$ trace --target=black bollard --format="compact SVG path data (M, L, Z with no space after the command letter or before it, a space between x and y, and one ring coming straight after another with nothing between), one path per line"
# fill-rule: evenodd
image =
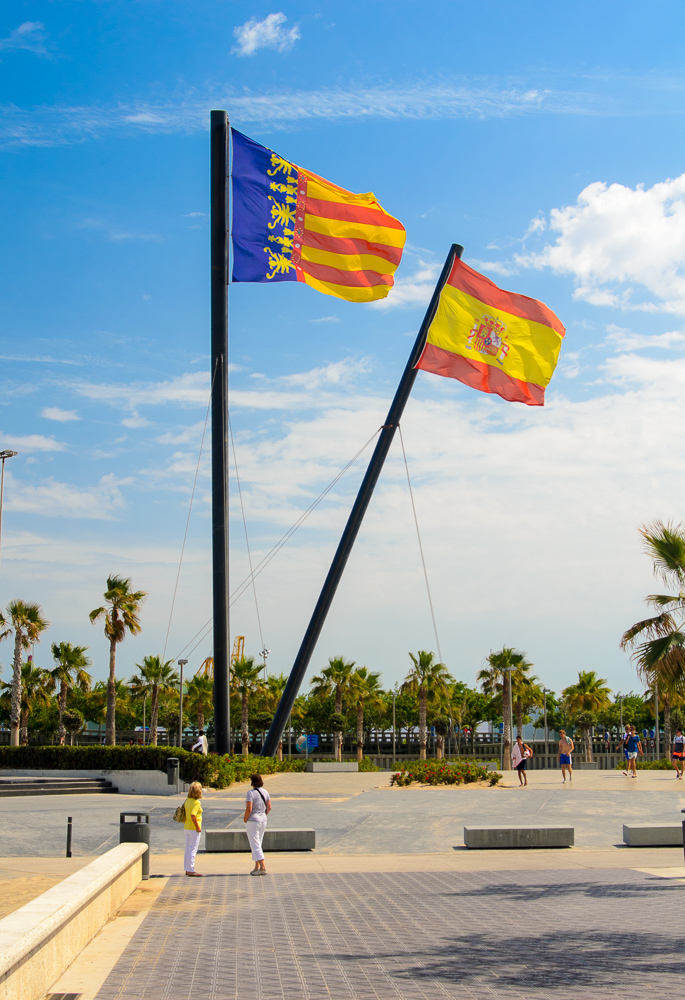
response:
M66 858L72 858L72 817L68 817L67 824Z

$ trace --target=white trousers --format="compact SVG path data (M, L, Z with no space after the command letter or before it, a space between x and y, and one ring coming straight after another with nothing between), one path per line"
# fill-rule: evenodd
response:
M262 842L266 826L266 817L262 820L254 820L250 818L245 825L252 854L252 861L264 861L264 855L262 849Z
M201 833L195 830L185 830L184 871L191 872L195 870L195 859L199 846L201 837Z

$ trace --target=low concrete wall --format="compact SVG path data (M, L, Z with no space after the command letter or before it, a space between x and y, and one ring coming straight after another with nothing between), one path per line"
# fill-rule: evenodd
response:
M530 826L516 827L494 826L485 828L464 828L464 838L465 846L470 849L510 849L533 848L564 848L574 846L574 828L547 826Z
M328 772L358 772L358 762L347 761L339 762L328 762L306 761L306 771L311 773Z
M176 795L176 785L168 785L166 773L155 770L93 770L37 769L14 769L0 768L0 777L11 777L104 778L112 782L122 794L160 795ZM189 785L182 781L179 784L179 792L187 792Z
M263 848L265 852L309 850L315 849L315 829L273 829L266 828L263 840ZM205 850L210 853L221 852L249 852L250 849L246 831L242 828L217 831L205 830Z
M6 917L0 920L0 1000L40 1000L141 881L142 856L148 847L140 844L121 844Z
M665 824L661 825L655 824L629 825L623 824L623 840L626 845L634 847L683 846L683 833L681 824Z

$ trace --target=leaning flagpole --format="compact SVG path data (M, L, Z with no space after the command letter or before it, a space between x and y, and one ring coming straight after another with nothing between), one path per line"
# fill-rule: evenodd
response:
M213 643L214 673L213 697L214 711L215 752L223 754L230 752L229 717L229 629L228 494L228 289L229 267L228 226L229 216L228 169L228 119L226 111L212 109L210 118L211 172L210 180L211 198L211 409L212 529Z
M416 367L424 348L428 332L436 312L440 296L456 258L461 258L463 246L453 244L446 260L392 403L333 560L265 741L262 752L263 756L273 756L278 748L286 724L291 712L359 530L417 375Z

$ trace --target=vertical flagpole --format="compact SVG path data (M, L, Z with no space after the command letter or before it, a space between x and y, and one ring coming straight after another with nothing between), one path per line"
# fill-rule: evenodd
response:
M417 375L416 367L425 346L427 334L436 312L441 293L456 259L461 257L463 247L453 243L446 260L392 403L335 555L276 712L262 751L262 755L273 756L277 750L285 725L290 714L350 554Z
M228 440L227 423L228 401L228 120L226 111L212 110L210 119L211 155L211 375L212 382L211 411L212 445L211 454L212 476L212 555L214 681L213 687L215 751L221 754L229 753L229 660L228 545Z

